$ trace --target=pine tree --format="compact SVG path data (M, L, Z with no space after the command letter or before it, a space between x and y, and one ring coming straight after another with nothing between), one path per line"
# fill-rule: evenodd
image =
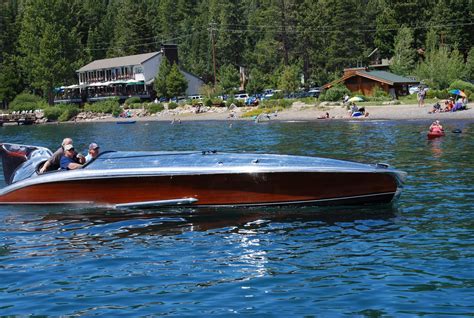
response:
M430 22L431 24L438 34L443 45L448 45L451 49L456 46L466 57L474 41L474 32L472 32L472 22L474 19L474 2L469 0L438 0L432 11L433 13Z
M395 44L393 60L392 64L390 66L390 70L395 73L401 75L405 76L411 74L415 66L415 62L416 52L412 46L414 41L412 32L407 26L402 26L398 32L397 36L395 38Z
M167 82L167 78L171 70L171 66L167 58L163 56L162 56L158 74L157 75L154 82L154 87L157 92L159 96L162 96L166 98L170 98L171 97L168 93Z
M18 8L16 1L1 1L0 4L0 107L5 107L9 102L13 100L17 93L21 92L23 88L20 76L17 70L17 65L15 61L16 48L18 41L16 20Z
M455 80L464 78L465 66L461 55L457 49L451 51L445 46L440 46L439 48L433 51L427 51L425 60L419 64L416 70L416 73L419 79L424 81L429 84L432 88L439 89L445 89Z
M218 66L229 64L242 66L242 55L245 41L242 41L242 34L239 27L241 25L245 25L242 9L240 3L237 1L233 1L225 3L219 6L219 14L217 24L216 51Z
M295 65L291 65L293 66L288 66L284 67L282 74L281 74L279 83L278 88L282 90L287 93L294 92L299 88L300 84L299 70L297 66Z
M249 79L248 83L246 87L246 91L251 94L255 94L263 92L266 86L265 79L264 75L257 69L252 69L250 72Z
M4 55L3 61L0 65L0 107L3 106L4 107L15 98L16 95L22 91L21 79L19 78L17 70L17 66L12 56Z
M220 68L219 73L219 83L221 87L225 93L230 94L234 92L237 87L238 89L240 82L240 77L237 69L233 66L229 64L227 64Z
M374 44L378 49L382 57L387 58L391 58L393 54L394 44L394 39L397 32L398 24L395 18L395 12L386 4L380 15L377 16L375 20L376 26L376 31L374 39Z
M69 11L69 6L67 0L52 0L50 1L32 1L24 3L18 49L19 53L18 62L21 73L26 83L32 89L38 90L48 97L49 104L53 102L52 89L75 79L75 71L82 62L80 57L81 47L75 26L70 24L74 20L70 17L75 13Z
M356 29L360 29L358 16L353 14L356 12L356 5L354 0L341 0L337 1L329 1L326 3L328 16L328 20L330 28L328 35L327 58L327 71L340 71L345 67L354 67L362 63L362 56L363 46L361 42L362 38Z
M167 86L167 92L168 96L173 97L177 97L185 95L188 85L188 83L185 77L180 71L177 64L175 63L174 62L169 73L167 77L166 76Z
M466 63L465 74L465 76L464 76L466 80L470 80L474 78L474 47L471 47L470 51L469 51Z
M114 28L113 45L108 52L108 56L124 56L151 52L157 49L157 45L155 37L154 39L151 21L147 21L147 6L145 0L120 0L114 22Z

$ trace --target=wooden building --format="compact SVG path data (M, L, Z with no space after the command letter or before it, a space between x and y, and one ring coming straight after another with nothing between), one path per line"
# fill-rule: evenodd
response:
M360 91L364 95L371 96L375 87L378 87L395 98L399 96L404 96L409 94L408 88L410 86L419 84L420 82L409 78L397 75L387 71L373 70L369 70L365 68L350 68L344 70L344 75L340 78L323 86L324 89L328 89L337 84L341 83L347 87L352 92Z
M62 87L57 90L55 101L57 103L79 103L100 101L105 99L118 97L122 101L131 96L137 96L144 100L152 100L156 97L156 93L153 88L153 84L163 58L167 58L172 63L178 64L177 45L163 45L161 51L135 55L96 60L82 67L76 71L78 76L79 82L78 84ZM188 82L188 87L186 91L186 95L194 95L199 93L201 87L204 83L200 78L180 68L180 70Z

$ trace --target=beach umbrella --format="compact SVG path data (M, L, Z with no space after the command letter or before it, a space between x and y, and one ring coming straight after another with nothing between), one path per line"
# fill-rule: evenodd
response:
M452 89L454 90L450 90L449 93L456 95L458 95L462 97L466 97L466 94L462 91L458 89Z
M363 100L364 99L358 96L353 96L355 97L351 97L348 101L349 102L362 102Z

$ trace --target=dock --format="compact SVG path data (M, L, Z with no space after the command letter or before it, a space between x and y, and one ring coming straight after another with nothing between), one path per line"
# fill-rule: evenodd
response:
M34 113L12 113L10 114L0 114L0 126L7 125L30 125L36 122L36 114Z

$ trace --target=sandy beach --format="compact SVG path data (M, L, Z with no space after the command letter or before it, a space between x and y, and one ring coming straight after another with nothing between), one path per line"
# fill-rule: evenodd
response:
M468 109L462 111L454 112L430 113L432 106L419 107L416 105L396 105L364 106L369 115L366 117L350 117L347 108L340 106L330 106L318 107L295 102L292 107L280 112L270 115L270 119L264 117L264 121L308 121L331 120L423 120L438 120L463 119L474 120L474 103L468 104ZM221 107L213 107L209 108L203 112L196 114L193 107L190 106L182 108L180 107L174 110L164 111L155 115L147 116L136 116L126 119L107 116L96 119L93 121L123 121L127 120L146 121L195 121L218 120L230 120L228 121L243 120L252 121L256 118L248 117L243 117L241 115L253 108L249 107L237 108L231 111ZM330 119L318 119L326 114L328 111Z

